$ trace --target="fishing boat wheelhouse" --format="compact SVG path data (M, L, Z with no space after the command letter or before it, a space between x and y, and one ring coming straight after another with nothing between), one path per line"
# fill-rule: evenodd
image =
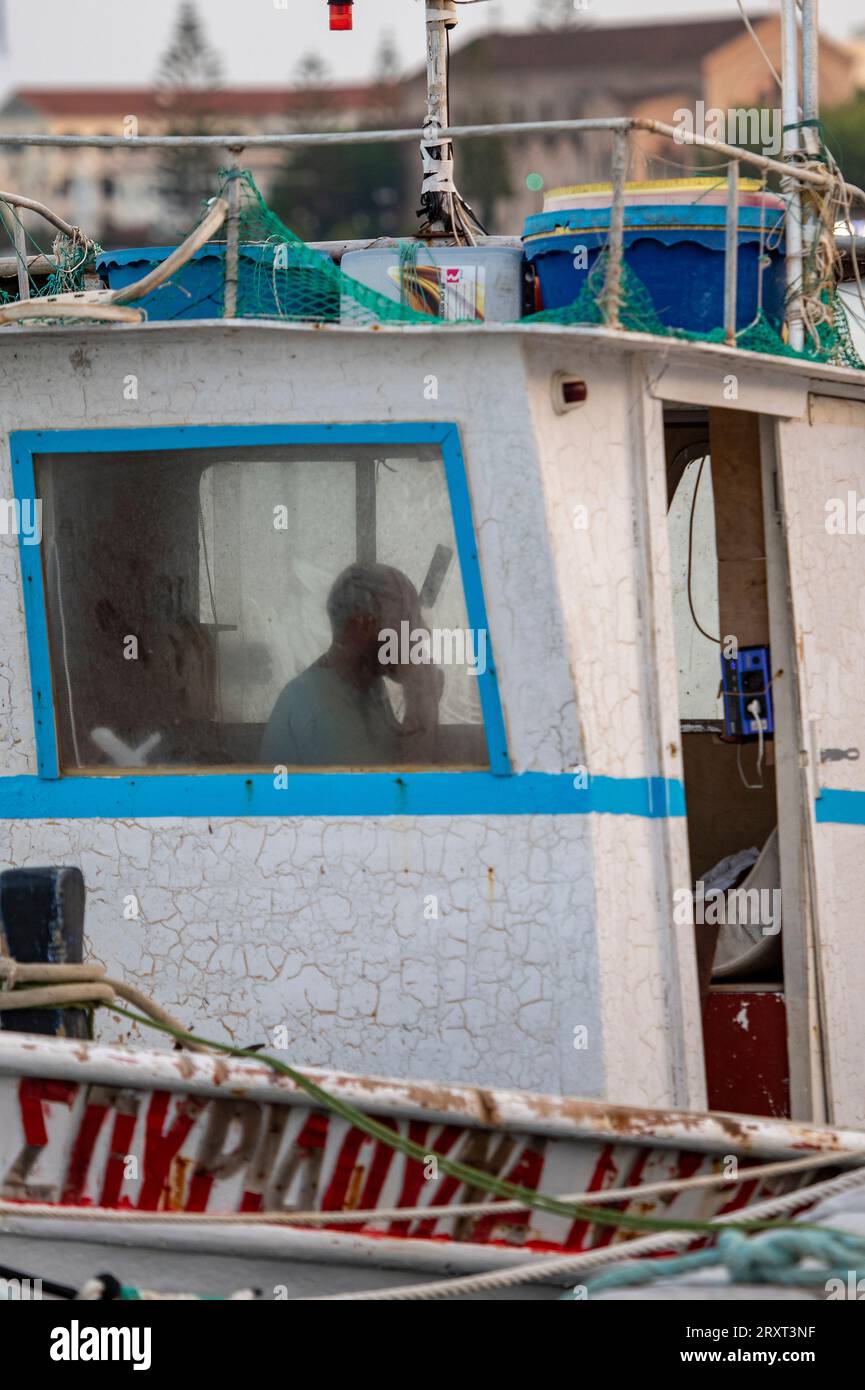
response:
M0 546L5 708L0 806L9 865L79 865L87 886L87 950L207 1037L284 1051L299 1066L690 1110L719 1106L851 1127L865 1124L857 1061L865 1044L860 933L864 800L857 731L865 714L861 648L865 459L865 382L861 368L789 351L752 351L736 338L737 164L726 187L726 319L720 341L632 330L621 323L627 121L609 122L616 153L604 241L608 257L600 321L383 319L327 250L336 310L319 321L286 309L281 280L297 248L238 236L238 176L188 255L214 255L226 282L223 317L142 320L140 305L180 263L120 292L110 286L0 312L3 489L17 525ZM332 743L318 734L334 682L319 677L300 720L293 681L322 668L352 592L385 571L403 576L411 599L393 608L398 667L418 666L427 685L393 676L378 733L356 743L356 711L341 706ZM476 297L485 246L465 213L423 243L451 253ZM238 285L250 263L273 295L274 313L238 315ZM426 192L437 189L447 121L425 129ZM800 187L823 186L835 175L788 165L787 220ZM138 1027L105 1013L99 1030L106 1043L147 1041ZM728 922L717 910L742 889L759 915ZM787 303L790 343L802 329L802 285ZM291 734L267 741L287 687ZM416 295L424 259L394 252ZM407 727L429 696L435 668L434 719ZM431 260L444 305L450 280ZM445 0L428 24L443 33Z

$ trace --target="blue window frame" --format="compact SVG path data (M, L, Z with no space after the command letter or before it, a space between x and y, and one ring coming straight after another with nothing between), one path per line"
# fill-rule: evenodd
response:
M60 770L41 544L31 544L22 534L20 547L39 774L43 791L36 800L60 816L92 815L349 814L425 813L459 811L467 798L471 805L499 800L491 788L511 771L479 566L468 486L458 431L454 423L400 423L341 425L269 425L14 432L11 436L14 491L19 502L36 498L35 458L40 455L118 453L288 445L346 445L437 446L443 459L469 627L487 636L487 661L477 680L489 762L489 771L314 771L288 774L288 788L278 789L271 773L175 771L155 770L131 775ZM32 787L25 799L33 803Z

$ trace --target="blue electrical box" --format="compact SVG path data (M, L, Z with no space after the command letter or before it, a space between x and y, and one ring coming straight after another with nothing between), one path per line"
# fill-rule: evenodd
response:
M759 737L761 732L764 738L775 734L771 690L771 677L770 652L767 646L741 647L736 658L722 657L722 684L725 733L730 736L741 739Z

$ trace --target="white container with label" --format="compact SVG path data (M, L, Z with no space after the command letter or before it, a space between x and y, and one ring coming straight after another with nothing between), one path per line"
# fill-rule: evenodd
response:
M340 263L343 273L398 303L403 295L411 307L450 322L467 321L515 322L523 316L523 255L521 249L509 247L462 247L432 248L420 242L415 260L401 261L398 247L376 248L347 252ZM345 318L359 321L359 306L346 296Z

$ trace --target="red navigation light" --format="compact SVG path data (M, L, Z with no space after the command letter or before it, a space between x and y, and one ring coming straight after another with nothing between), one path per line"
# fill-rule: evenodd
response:
M353 5L353 0L328 0L329 7L330 31L350 31L353 27L353 19L352 15Z

